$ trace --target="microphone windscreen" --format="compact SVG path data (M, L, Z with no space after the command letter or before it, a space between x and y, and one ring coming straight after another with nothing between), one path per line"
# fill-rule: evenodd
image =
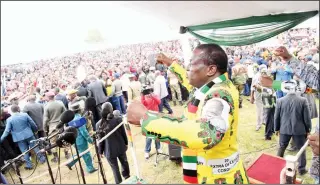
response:
M82 118L76 120L72 120L72 121L68 123L68 126L78 128L86 124L87 122L85 118L84 117L80 117Z
M70 146L71 145L75 143L76 141L76 140L78 133L77 129L73 127L67 127L65 131L66 132L64 132L58 136L58 137L56 141L56 145L61 148Z
M68 123L73 120L75 115L73 111L69 110L68 110L63 113L62 114L60 120L62 123Z
M72 132L73 134L77 136L78 132L77 128L70 126L69 126L65 128L65 132Z
M94 108L96 105L96 100L92 97L90 97L86 99L85 104L85 108L86 110L90 110Z

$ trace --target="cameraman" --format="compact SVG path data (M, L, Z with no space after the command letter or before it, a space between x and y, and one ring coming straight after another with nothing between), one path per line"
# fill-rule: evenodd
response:
M104 154L107 159L109 164L112 169L116 184L121 184L122 180L120 173L117 158L120 162L122 167L122 176L126 179L130 177L130 171L128 162L126 152L128 148L128 141L124 126L123 125L102 142L99 145L99 153L103 158L102 154ZM102 105L102 110L101 114L102 118L96 125L98 137L100 139L106 135L116 127L122 122L122 117L114 116L113 109L111 103L107 102Z
M153 94L153 89L150 87L144 86L144 88L142 91L141 98L141 102L148 110L153 111L159 112L159 109L160 99L157 95ZM151 156L149 154L151 150L151 146L152 140L151 138L146 137L145 156L146 160L147 159ZM160 146L160 141L155 140L155 146L158 153L162 153L161 148L160 150L161 144Z

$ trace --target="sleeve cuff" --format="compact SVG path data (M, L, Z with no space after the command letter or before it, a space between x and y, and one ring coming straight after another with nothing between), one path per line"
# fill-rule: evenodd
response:
M273 81L272 85L272 89L277 90L281 90L281 86L282 82L280 81Z

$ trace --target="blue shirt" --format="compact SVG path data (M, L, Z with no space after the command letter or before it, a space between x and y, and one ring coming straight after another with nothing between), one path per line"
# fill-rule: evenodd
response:
M7 121L4 133L3 134L1 137L1 143L11 132L12 137L14 142L18 142L29 138L33 136L34 136L34 131L35 133L38 129L36 124L35 123L28 114L24 113L13 113L12 116L7 119Z
M291 80L293 76L293 72L292 68L288 65L287 66L286 64L283 69L274 69L272 70L272 74L276 74L276 79L274 80L281 81L286 81ZM277 67L285 64L278 63L280 64L277 64Z

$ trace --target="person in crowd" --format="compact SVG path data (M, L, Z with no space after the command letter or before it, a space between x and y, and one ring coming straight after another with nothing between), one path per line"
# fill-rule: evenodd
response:
M66 111L66 109L63 103L54 99L55 95L53 92L47 92L45 96L48 101L48 102L44 108L43 123L43 125L46 135L50 135L51 133L56 127L59 124L62 113ZM54 158L51 161L55 163L59 162L58 161L58 155L57 150L55 147L53 150L53 154ZM70 158L69 157L69 154L67 149L64 150L66 159ZM57 137L54 137L51 142L54 144L57 138Z
M79 97L77 94L78 91L75 89L68 89L70 90L66 91L68 100L68 107L72 105L73 104L78 103L80 104L81 112L82 113L84 112L85 106L85 102L86 98L82 96L83 97Z
M242 108L242 100L241 93L243 92L245 83L246 83L248 77L247 76L247 67L240 63L240 58L236 57L235 56L234 62L235 64L233 68L232 69L232 76L231 78L235 86L239 92L239 108Z
M40 103L38 102L40 102L42 98L40 97L42 97L41 94L41 89L38 87L37 86L35 90L36 98L36 102Z
M263 117L263 107L262 94L263 90L259 84L259 81L261 74L262 71L266 72L267 68L266 65L260 65L259 68L259 72L256 74L255 75L252 81L251 96L250 102L253 104L254 102L256 105L257 118L256 127L256 131L259 131L261 127L264 122Z
M293 80L285 82L283 89L287 95L284 97L277 100L274 119L275 131L278 136L280 132L279 146L280 144L277 155L283 157L290 140L292 138L298 149L298 150L305 144L307 137L311 130L311 119L307 99L300 96L297 92L297 83ZM305 150L297 161L299 162L298 171L301 176L307 173L306 166L306 155Z
M22 112L27 113L32 119L36 124L38 129L37 139L38 138L45 137L46 135L44 131L43 124L44 107L42 104L36 103L36 96L34 95L30 95L32 96L29 96L28 102L24 107Z
M7 136L11 133L14 142L18 145L21 152L22 153L34 146L31 142L31 141L36 139L37 138L33 135L38 131L37 125L35 123L28 114L24 113L20 113L20 107L17 105L13 105L12 104L11 109L13 113L7 120L7 123L4 131L1 137L0 142L2 143ZM30 153L28 153L24 155L24 159L26 163L25 169L30 171L34 167L30 159ZM37 146L34 150L41 164L45 163L45 158L43 154L39 153L39 149Z
M178 78L171 72L169 71L171 70L167 70L169 84L171 92L171 95L174 106L178 105L177 104L176 100L177 101L178 100L180 106L182 106L183 105L182 98L181 90L179 84Z
M170 70L178 75L181 82L188 90L193 92L183 118L176 118L172 116L163 115L158 115L147 111L145 107L139 102L132 103L128 108L128 122L134 124L140 124L145 135L164 142L170 142L183 147L183 176L183 180L187 183L199 184L200 183L217 183L223 179L223 183L232 184L237 180L243 184L249 183L244 166L240 158L237 140L238 118L239 105L237 100L239 95L237 90L227 76L228 59L224 50L219 46L215 44L201 44L193 50L193 55L188 76L186 70L171 59L163 54L158 55L157 61L169 67ZM223 165L220 167L207 164L212 160L221 160ZM223 162L233 160L233 165L229 166L225 168ZM221 169L225 173L218 173Z
M128 76L129 76L129 70L127 67L120 78L120 80L122 84L122 91L123 97L126 103L128 102L128 92L129 88L130 80Z
M309 168L309 172L311 176L314 180L315 185L316 184L319 184L319 178L320 174L319 169L320 164L319 149L319 123L318 121L316 127L315 132L313 135L309 135L308 137L310 146L311 146L312 151L313 155L310 170Z
M68 100L65 94L60 93L60 88L56 87L54 91L55 95L55 100L57 100L62 101L62 102L65 106L66 109L68 109Z
M153 86L156 76L155 78L155 66L154 68L153 66L149 68L149 72L146 77L147 84L151 86Z
M77 90L77 96L81 97L85 97L87 98L89 94L88 91L86 81L84 81L80 83L78 82L75 83L74 88L75 89Z
M7 160L12 159L18 156L20 152L21 151L17 151L17 150L11 136L10 136L6 138L0 143L0 166L2 166L4 165L4 161ZM4 132L7 124L7 120L11 115L7 113L4 109L5 108L1 108L1 115L0 130L0 134L1 136ZM19 159L18 164L22 162Z
M130 74L129 77L130 81L128 95L128 103L130 103L135 100L140 100L141 88L142 90L141 83L138 81L134 79L136 79L134 75L132 74Z
M102 82L98 80L96 76L93 75L89 77L90 83L88 86L88 89L89 93L88 97L92 97L95 98L97 107L100 113L102 104L108 101L107 93L103 83Z
M163 107L167 108L168 114L173 114L173 112L168 102L167 98L168 94L168 90L166 86L166 82L164 77L161 73L160 71L156 71L155 74L156 78L154 84L154 94L158 96L159 97L161 101L159 105L159 112L163 113Z
M297 60L294 56L290 55L285 47L281 46L282 47L278 47L274 52L274 54L280 58L282 60L272 69L272 73L275 74L275 80L284 82L285 81L291 80L294 74L295 74L294 67L298 65L299 65L300 61ZM279 90L275 93L277 94L277 98L280 98L286 95L280 90Z
M99 144L99 153L103 158L103 153L106 158L113 172L114 178L116 184L121 184L122 180L119 169L118 160L119 159L122 169L122 176L127 180L130 176L130 172L129 165L127 157L126 152L128 148L128 140L125 129L123 125L119 128L111 135ZM114 117L112 105L108 101L102 105L102 113L101 111L102 119L97 123L96 127L98 131L100 139L106 135L119 125L122 121L122 117Z
M139 69L140 70L138 79L139 81L142 85L146 84L146 75L144 71L141 69L143 68Z
M250 96L251 92L252 81L254 74L255 76L253 62L251 60L247 60L246 59L245 64L247 68L247 74L248 78L246 83L245 86L244 95L246 96Z
M126 110L123 97L122 88L122 82L119 80L120 76L118 73L115 73L114 76L115 79L114 80L112 83L112 91L110 95L112 104L115 109L120 111L121 114L126 114Z
M88 149L88 143L92 144L93 142L93 140L89 134L88 129L87 131L86 125L84 125L78 128L77 127L78 133L75 144L79 152L80 153L81 153ZM86 165L87 172L89 173L93 173L98 170L95 168L94 167L92 158L90 152L88 152L82 156L82 158L84 161ZM70 105L70 110L74 112L75 114L75 116L73 120L74 121L78 120L82 118L80 113L81 111L81 106L79 102L75 103ZM76 159L67 164L67 167L71 170L78 160L79 159ZM75 155L74 155L73 158L77 156Z
M152 111L159 112L159 106L160 102L161 102L159 97L157 97L152 91L154 90L149 86L145 86L141 94L141 102L147 109L148 110ZM146 138L145 153L145 157L147 160L150 156L150 153L151 149L152 139L147 137ZM161 141L155 140L155 147L158 153L162 153L160 142Z

